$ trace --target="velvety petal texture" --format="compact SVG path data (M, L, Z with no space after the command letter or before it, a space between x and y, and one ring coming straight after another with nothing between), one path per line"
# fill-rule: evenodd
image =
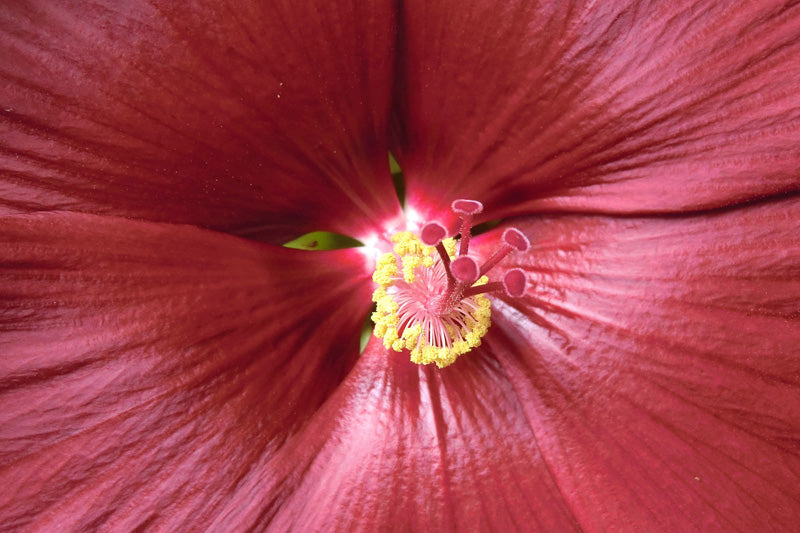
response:
M800 94L800 3L773 0L581 1L382 1L20 0L0 5L0 462L0 530L41 531L584 531L791 531L800 523ZM489 274L495 282L515 267L531 282L520 298L493 295L492 325L481 346L446 369L418 366L372 339L359 358L358 333L370 308L372 258L358 250L303 252L273 245L310 230L330 230L384 245L376 233L404 224L389 173L387 149L403 164L409 226L430 219L453 223L447 209L456 197L483 201L480 221L512 217L534 246L511 256ZM487 258L509 221L471 240L475 257Z
M443 370L412 365L405 354L388 352L373 340L349 377L303 431L293 436L263 472L269 491L262 506L233 507L219 519L245 527L268 523L274 530L407 531L471 530L484 531L791 531L800 519L800 347L800 199L692 218L613 219L598 216L549 218L520 224L535 243L533 252L503 265L525 269L533 283L523 298L512 301L495 298L492 326L481 347ZM482 253L500 234L497 230L476 239Z
M733 531L790 531L800 520L800 269L800 199L794 199L686 219L611 219L599 217L568 217L531 220L518 226L535 242L530 254L512 257L498 272L514 267L526 269L532 285L522 300L496 304L494 335L487 337L487 346L506 370L559 487L584 530Z
M800 188L800 90L800 4L773 0L704 2L697 0L667 2L640 0L538 2L471 0L408 0L403 3L400 76L396 91L399 109L393 147L407 178L407 203L428 218L455 198L475 198L487 205L483 216L499 218L544 210L586 210L616 213L673 212L719 207Z
M0 214L53 210L70 210L199 225L278 243L311 230L335 231L359 238L385 219L395 217L400 210L389 173L386 135L394 67L395 16L391 3L356 0L324 3L191 0L170 1L22 0L0 5L0 209Z
M229 500L236 486L247 483L280 446L308 420L351 368L358 354L358 331L368 311L371 282L361 254L353 251L305 252L261 244L201 229L71 213L16 215L0 219L0 476L0 528L49 531L132 530L139 527L176 530L202 530Z
M371 342L356 368L305 432L292 439L265 475L272 490L291 491L260 516L254 515L244 526L268 519L273 531L579 531L579 524L572 515L544 461L509 380L492 355L482 351L471 354L444 371L411 363L407 354L385 350L378 340ZM312 508L305 506L308 501L316 502Z

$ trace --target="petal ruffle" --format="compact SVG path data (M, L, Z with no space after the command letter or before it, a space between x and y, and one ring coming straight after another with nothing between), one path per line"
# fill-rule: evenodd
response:
M777 2L702 2L687 0L654 4L638 0L606 2L533 2L445 1L407 0L403 14L404 42L398 94L400 109L394 150L407 179L407 203L429 218L455 198L477 198L487 206L484 216L499 218L545 210L587 210L618 213L671 212L713 208L800 188L800 93L795 89L800 75L800 6Z
M290 2L144 1L39 1L7 2L0 14L0 215L45 210L70 210L199 225L279 243L311 230L329 230L359 238L400 212L388 168L386 134L393 76L394 12L389 3L352 1L317 4Z
M800 518L797 488L800 477L800 403L800 353L796 344L800 334L800 199L689 219L551 218L522 225L539 244L515 265L526 269L535 283L517 307L498 299L493 312L494 323L482 347L442 371L412 365L405 354L387 353L374 341L351 373L303 432L296 434L264 470L263 484L248 487L250 507L228 508L218 519L245 527L268 523L276 530L380 531L385 530L572 531L718 531L791 530ZM488 242L488 234L476 238L479 248Z
M350 375L303 432L298 434L264 469L261 483L242 488L250 495L251 506L231 506L217 519L219 524L235 524L238 529L254 528L267 522L274 531L549 531L575 531L580 530L535 445L535 439L502 368L486 353L474 353L443 371L410 363L407 355L385 350L374 338Z
M493 332L486 342L511 381L557 483L585 530L742 531L762 529L766 523L774 530L791 530L800 518L800 401L800 199L796 198L720 213L680 219L612 219L600 217L567 217L532 220L519 226L535 244L527 256L512 258L499 268L498 277L507 268L525 268L532 283L523 300L495 305Z
M80 214L59 213L5 217L0 222L0 427L0 522L5 529L69 530L159 528L202 529L239 483L243 483L288 437L300 429L347 373L357 357L358 331L368 310L371 282L359 252L348 250L309 253L256 243L204 230Z

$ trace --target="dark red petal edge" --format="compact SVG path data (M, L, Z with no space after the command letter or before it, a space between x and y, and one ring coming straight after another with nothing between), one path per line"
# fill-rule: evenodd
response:
M0 484L0 523L3 530L203 529L228 503L237 486L251 480L288 437L297 432L342 379L357 357L359 328L368 311L371 282L359 252L348 250L312 253L259 244L195 228L135 222L109 217L62 213L0 218Z
M612 219L600 217L543 218L514 223L535 243L529 255L512 257L497 272L516 267L526 270L530 284L524 298L496 302L493 329L486 342L516 389L520 407L528 416L539 445L568 504L585 530L742 531L761 529L792 530L800 515L800 381L800 199L794 198L741 209L683 219Z
M767 0L702 2L693 0L653 3L639 0L538 2L446 1L405 0L403 6L400 76L396 96L399 108L393 150L402 165L406 179L407 204L422 214L422 219L434 219L455 198L472 198L485 203L484 220L552 210L628 213L689 211L717 207L800 189L800 93L796 89L800 73L800 4Z
M444 371L412 364L407 355L384 349L379 340L372 340L351 374L304 432L298 435L263 469L263 479L246 486L213 525L234 524L242 528L266 526L268 530L397 531L512 531L516 530L577 531L578 527L558 490L539 451L532 444L534 439L507 378L490 353L475 352Z
M70 210L203 226L278 243L312 230L333 231L361 238L386 219L398 216L399 207L389 173L386 134L391 95L395 14L390 3L358 0L312 4L286 1L258 2L249 0L221 3L213 0L181 1L26 0L3 3L0 14L0 215L48 210Z

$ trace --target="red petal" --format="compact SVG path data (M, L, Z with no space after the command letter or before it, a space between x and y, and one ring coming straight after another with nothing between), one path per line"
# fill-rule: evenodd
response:
M395 151L407 181L407 203L428 219L438 216L453 198L470 197L485 203L484 218L498 218L545 209L592 210L621 213L681 211L721 206L800 188L800 91L796 90L800 72L800 7L765 1L700 3L687 0L652 5L636 1L590 2L578 5L571 2L473 2L411 0L404 3L405 50L400 90L401 106Z
M0 418L0 520L6 528L53 530L132 529L203 529L231 493L292 434L299 430L341 380L357 356L358 329L368 311L371 283L358 253L350 250L311 253L253 243L203 230L76 214L6 216L0 223Z
M297 434L242 492L251 496L246 506L231 504L216 522L248 528L267 520L275 530L451 531L760 531L766 523L775 530L792 530L800 517L797 487L800 480L800 403L800 353L796 344L800 334L800 199L721 214L685 219L552 218L520 225L537 242L530 253L516 261L536 282L516 308L497 299L485 345L443 370L409 364L406 354L388 353L374 340L348 378L303 431ZM489 250L488 235L499 240L502 228L478 239Z
M267 516L275 531L512 531L516 530L569 531L578 529L542 457L509 381L491 356L484 353L469 354L444 371L412 364L406 355L386 350L374 338L352 373L304 432L297 435L265 469L259 487L261 494L249 508L231 506L219 524L235 524L240 530L252 527ZM251 494L257 490L253 481Z
M626 220L591 217L550 218L517 224L535 243L528 255L511 257L496 269L524 268L532 285L523 299L493 305L493 326L485 342L512 382L558 485L584 530L689 531L756 531L768 523L777 530L792 530L800 517L797 487L800 482L800 346L800 198L730 212L685 219L650 219ZM491 236L480 238L489 254Z
M167 1L91 2L65 0L52 2L7 2L0 14L0 115L0 214L48 210L70 210L193 224L279 242L311 230L330 230L359 238L400 210L388 171L386 132L391 94L394 13L389 3L355 1L316 3L197 0L189 3Z

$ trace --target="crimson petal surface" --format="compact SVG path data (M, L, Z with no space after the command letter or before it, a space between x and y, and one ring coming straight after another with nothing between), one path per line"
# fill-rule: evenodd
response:
M515 223L534 243L529 255L511 257L497 269L524 268L530 283L524 298L511 300L502 295L493 307L493 327L485 342L511 380L556 481L583 528L594 531L624 530L707 531L792 530L800 515L800 367L800 201L796 198L719 213L680 219L618 219L598 217L539 218Z
M444 371L411 363L407 354L385 350L379 340L372 340L351 374L304 431L296 435L264 470L263 483L250 489L250 494L261 490L262 505L244 509L231 505L218 523L233 523L243 529L268 522L270 531L513 531L517 530L576 531L580 528L550 475L507 376L490 353L478 352L466 355Z
M473 198L486 204L483 220L546 210L597 211L612 213L677 212L719 207L800 188L800 93L796 89L800 71L800 4L767 0L704 2L693 0L654 2L640 0L539 2L445 1L406 0L403 4L403 39L397 94L399 109L393 148L407 179L407 204L430 220L439 206L457 198Z
M199 225L278 243L312 230L334 231L358 238L400 212L389 173L386 134L393 74L394 12L389 4L356 0L313 4L289 1L144 1L31 0L2 3L0 16L0 215L46 210L68 210Z
M220 519L244 526L267 523L275 530L381 531L386 530L573 531L788 531L800 520L800 502L796 488L800 479L800 354L797 343L800 333L800 199L684 219L660 218L553 217L516 223L534 242L531 250L491 272L523 268L532 282L522 299L495 298L492 326L483 345L444 370L418 367L373 341L346 380L304 431L294 435L264 471L264 485L251 484L250 495L268 489L260 506L227 509ZM502 227L476 238L476 254L486 256L502 232Z
M193 228L71 213L16 215L0 219L0 406L0 530L63 530L204 529L240 484L246 484L277 449L306 422L345 375L357 357L359 328L368 311L371 283L361 255L355 251L301 252Z

